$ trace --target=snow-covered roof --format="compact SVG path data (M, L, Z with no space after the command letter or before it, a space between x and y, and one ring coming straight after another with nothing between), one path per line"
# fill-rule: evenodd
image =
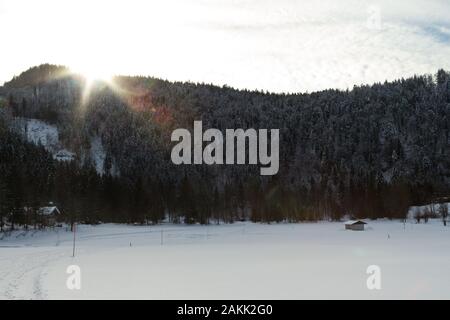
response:
M367 223L361 220L351 220L347 221L343 224L347 225L362 224L367 224Z
M42 215L49 215L56 214L60 214L60 213L59 209L55 206L50 206L48 207L43 207L39 209L39 213Z

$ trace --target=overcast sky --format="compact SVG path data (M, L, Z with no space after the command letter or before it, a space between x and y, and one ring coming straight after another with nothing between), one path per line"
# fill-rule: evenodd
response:
M390 0L386 1L336 0L279 0L275 1L253 0L66 0L0 0L0 84L31 66L47 62L67 65L77 71L101 77L113 74L148 75L174 80L204 82L241 88L260 89L278 92L309 92L329 88L350 88L354 85L394 79L415 74L435 73L439 67L450 70L450 0Z

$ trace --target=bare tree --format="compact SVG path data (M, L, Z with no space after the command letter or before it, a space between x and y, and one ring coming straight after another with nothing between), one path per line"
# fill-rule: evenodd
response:
M417 223L420 223L422 215L421 210L419 207L416 207L414 211L414 218L415 218Z
M447 203L441 203L440 205L439 203L438 211L441 217L442 221L445 227L447 224L448 211L448 207Z
M423 218L424 218L424 222L427 223L428 223L429 218L433 215L432 214L430 207L427 206L424 211Z

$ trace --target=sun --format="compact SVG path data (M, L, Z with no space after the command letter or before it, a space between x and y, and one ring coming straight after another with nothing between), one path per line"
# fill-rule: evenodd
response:
M113 76L110 72L104 70L94 69L90 69L80 72L80 73L86 80L87 84L92 84L96 82L104 82L109 83L111 80Z
M85 78L87 85L91 85L96 82L103 82L110 83L113 77L112 72L105 66L98 64L90 63L92 64L84 65L80 66L80 65L70 67L73 73L78 74L84 78Z
M87 66L78 66L70 68L73 73L80 76L85 79L84 86L82 97L82 106L84 106L87 102L93 89L98 85L106 85L109 87L113 87L113 75L110 71L105 68L91 64Z

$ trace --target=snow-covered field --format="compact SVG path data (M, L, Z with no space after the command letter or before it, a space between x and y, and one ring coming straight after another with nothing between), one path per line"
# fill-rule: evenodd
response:
M415 299L450 299L450 227L444 227L437 219L425 224L380 221L369 221L368 230L362 232L345 230L343 224L328 222L292 224L270 224L237 223L229 225L192 226L180 225L140 226L114 225L82 226L78 227L76 258L72 257L72 234L64 228L47 231L18 232L0 241L0 298L5 299L192 299L310 299L314 298L337 299L353 298L358 299ZM81 269L81 290L69 290L65 284L69 276L66 272L68 265L78 265ZM369 276L366 272L368 265L378 265L381 269L381 290L369 290L365 282Z

